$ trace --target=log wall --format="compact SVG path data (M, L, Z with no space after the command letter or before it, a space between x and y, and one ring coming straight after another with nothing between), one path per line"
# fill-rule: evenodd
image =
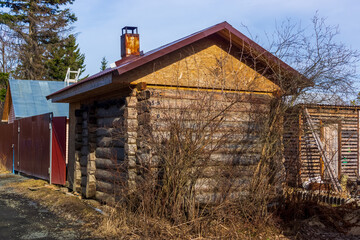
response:
M286 159L286 166L290 182L298 184L307 179L318 176L324 177L324 167L322 163L321 155L318 149L314 138L303 113L304 107L307 107L308 110L316 129L317 134L323 139L322 127L330 123L334 123L338 124L338 130L339 150L338 154L339 172L339 178L342 175L348 175L349 179L355 181L359 173L359 107L345 106L322 106L304 106L292 109L287 118L288 124L285 128L286 129L284 139L285 139Z
M125 120L131 110L129 110L131 103L131 96L125 97L126 96L110 99L100 100L82 104L80 108L75 111L76 119L75 152L74 173L75 179L73 189L78 192L81 192L84 197L91 198L96 198L101 201L114 202L122 187L126 182L128 178L128 169L127 165L132 156L128 149L135 140L126 132L129 125Z
M193 154L202 154L207 156L198 156L199 161L194 163L192 173L198 176L195 182L196 199L200 202L207 202L217 200L220 196L224 196L222 191L226 189L227 194L241 194L246 191L260 157L262 146L260 140L270 108L272 96L268 94L240 94L215 92L178 90L167 88L160 88L153 86L148 86L148 88L137 93L137 120L138 124L136 152L136 161L139 166L137 174L141 176L143 168L151 168L153 173L163 172L164 162L156 151L167 151L158 145L165 144L171 144L171 122L178 124L180 136L185 137L185 132L191 129L194 138L191 143L198 147L204 147L202 151L194 151ZM204 124L208 124L208 128L200 129ZM179 144L186 144L186 141L179 140ZM208 141L199 140L203 138L209 138ZM150 144L147 143L150 136Z
M148 86L144 89L134 90L125 94L119 93L119 97L83 103L79 109L75 111L76 119L75 135L74 190L82 193L84 197L93 198L110 203L121 199L124 190L128 191L140 184L146 168L154 173L163 173L163 161L158 151L167 147L168 140L172 135L170 130L172 122L177 121L184 132L192 128L192 136L201 140L198 146L193 146L203 149L194 153L200 155L188 157L198 159L186 171L197 175L194 183L197 201L202 202L214 201L224 196L222 190L226 189L227 194L233 196L242 194L246 191L260 157L262 149L261 137L270 108L270 102L274 97L270 94L228 93L223 92L182 90L152 86ZM155 174L156 178L160 179L161 175Z

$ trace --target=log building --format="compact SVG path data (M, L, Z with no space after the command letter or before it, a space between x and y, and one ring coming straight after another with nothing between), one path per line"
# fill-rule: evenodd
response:
M68 180L70 188L89 198L93 197L103 201L113 201L115 194L125 185L129 188L136 185L144 172L144 166L165 173L159 167L165 158L163 150L175 148L171 143L177 136L177 141L189 145L190 153L199 153L193 164L202 168L201 172L194 181L198 201L207 201L214 198L214 190L219 185L217 169L221 166L232 170L231 179L226 175L222 177L236 186L246 185L251 177L260 158L261 148L260 135L271 109L271 101L284 93L284 89L297 84L293 80L305 81L300 74L225 22L223 22L146 53L139 52L139 36L135 27L125 27L121 39L122 59L116 62L116 67L110 68L48 96L54 102L69 102L70 126ZM201 140L199 148L195 148L197 138ZM177 156L184 153L178 150L174 150ZM200 159L204 159L206 165L199 164ZM173 129L177 120L179 129ZM192 129L191 133L186 136L188 129ZM195 158L193 154L188 158Z
M334 176L340 181L341 176L346 175L350 181L355 181L359 175L359 136L360 106L332 105L311 105L301 104L288 110L284 127L285 164L287 169L287 180L292 185L299 185L306 180L320 176L322 180L330 181L330 176L323 158L327 158ZM320 138L318 143L315 138ZM312 126L308 123L311 122ZM319 145L321 145L322 151Z

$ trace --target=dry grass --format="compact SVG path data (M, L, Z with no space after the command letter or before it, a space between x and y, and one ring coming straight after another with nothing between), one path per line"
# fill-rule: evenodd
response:
M276 224L272 224L268 223L256 226L239 217L233 218L222 219L217 216L194 219L192 221L184 222L180 224L176 224L164 218L153 218L140 215L121 207L117 207L112 209L99 225L97 232L97 236L104 236L109 239L197 239L287 239L281 232Z
M0 154L0 173L9 173L9 170L6 168L5 163L5 156Z

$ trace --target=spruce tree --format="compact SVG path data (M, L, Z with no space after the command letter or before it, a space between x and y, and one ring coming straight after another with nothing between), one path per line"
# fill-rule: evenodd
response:
M46 74L49 80L54 80L63 81L65 78L68 67L72 70L82 69L80 74L85 71L85 66L84 62L85 58L85 55L80 53L80 49L76 43L76 39L74 35L70 35L63 43L60 47L51 48L47 57L47 60L45 64L47 72Z
M105 57L103 57L101 63L101 65L100 70L103 71L107 68L108 62Z
M15 77L23 79L46 79L51 76L46 75L50 72L46 68L47 58L53 54L54 49L60 48L65 45L68 40L66 34L70 29L70 25L76 21L76 17L65 5L72 4L75 0L10 0L0 1L0 7L2 8L0 14L0 24L4 24L10 28L19 41L19 44L17 48L18 64L14 73Z

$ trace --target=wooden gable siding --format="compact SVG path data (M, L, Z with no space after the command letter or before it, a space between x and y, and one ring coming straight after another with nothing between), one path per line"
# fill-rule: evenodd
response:
M144 82L150 85L170 86L181 87L201 88L239 91L262 92L275 92L281 90L278 86L255 70L256 66L250 66L246 64L250 57L243 52L244 50L237 48L218 36L210 36L171 53L130 72L119 77L116 81L121 83L125 79L133 84Z
M324 141L324 126L335 123L338 127L338 145L339 150L336 154L338 157L337 161L339 166L338 177L342 175L347 175L350 180L355 180L359 173L359 108L355 107L344 107L321 106L317 107L308 107L309 113L316 127L316 130L322 141ZM292 112L292 117L288 117L288 126L285 126L285 140L284 144L287 150L286 155L286 164L289 176L292 181L297 178L298 183L312 177L321 176L324 178L324 167L322 163L321 155L318 149L311 131L307 124L306 119L299 109L296 113Z

